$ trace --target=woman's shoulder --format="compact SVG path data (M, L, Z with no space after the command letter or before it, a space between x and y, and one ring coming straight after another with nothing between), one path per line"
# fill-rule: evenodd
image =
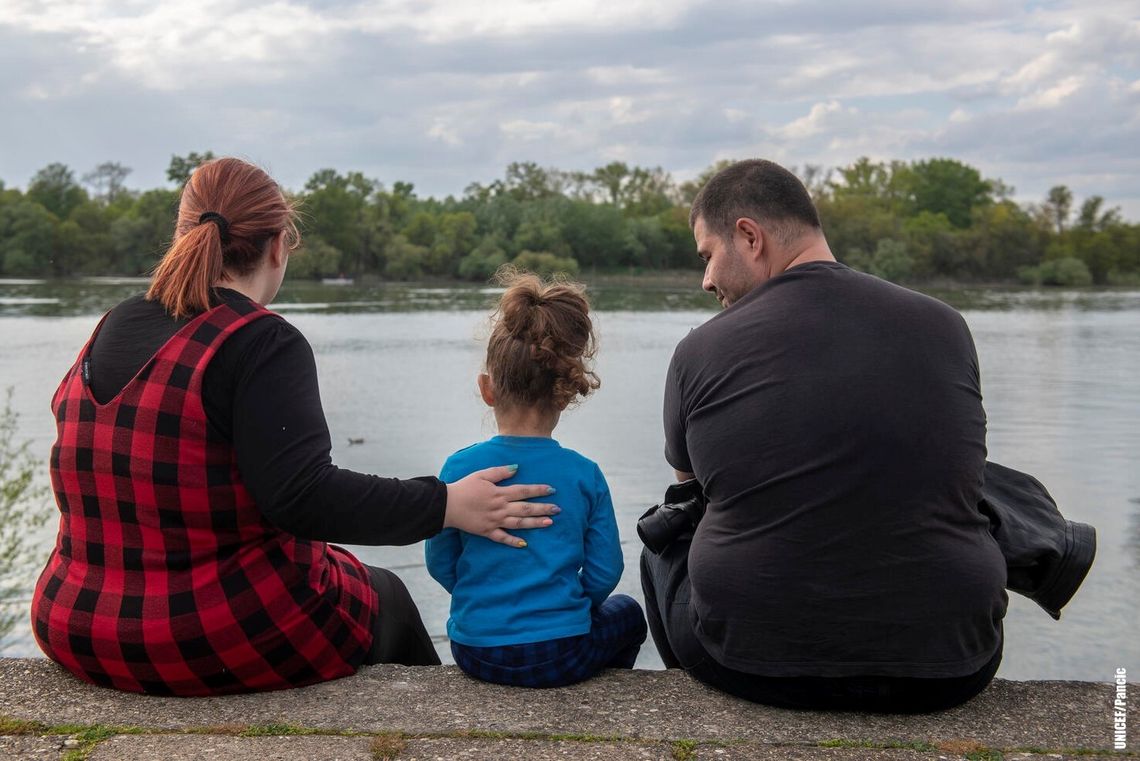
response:
M257 342L269 342L276 341L286 343L298 342L307 346L308 344L301 331L284 317L270 308L258 308L263 312L259 318L252 320L237 330L230 340L238 345L247 345ZM254 303L248 296L227 288L216 288L214 296L217 305L224 304L232 306L244 307Z

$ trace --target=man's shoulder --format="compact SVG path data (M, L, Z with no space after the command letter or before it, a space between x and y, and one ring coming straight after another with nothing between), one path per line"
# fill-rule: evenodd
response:
M911 304L918 308L923 308L942 313L957 315L957 311L946 303L932 296L896 283L889 281L868 273L848 269L852 288L854 292L869 294L881 300L888 300Z

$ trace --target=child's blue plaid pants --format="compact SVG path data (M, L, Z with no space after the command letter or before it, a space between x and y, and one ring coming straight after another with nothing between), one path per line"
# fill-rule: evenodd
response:
M572 684L590 678L606 667L632 668L641 644L646 640L647 626L640 604L628 595L612 595L592 612L591 630L587 634L533 643L490 647L474 647L452 642L451 648L457 665L467 674L481 680L504 685L531 687L554 687Z

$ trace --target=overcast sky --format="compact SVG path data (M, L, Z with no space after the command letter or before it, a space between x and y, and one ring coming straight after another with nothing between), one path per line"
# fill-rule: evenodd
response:
M842 166L864 155L877 159L958 158L1015 187L1018 201L1038 200L1052 184L1067 183L1079 199L1098 193L1140 221L1140 7L1136 0L1072 2L863 0L859 2L698 0L393 0L363 3L337 0L143 0L0 1L0 181L22 188L38 168L59 160L82 174L104 160L131 166L130 187L160 187L171 155L205 150L243 156L263 165L286 186L297 190L316 169L360 170L390 186L397 179L412 181L421 195L460 194L468 183L500 177L507 162L528 160L565 169L589 169L614 160L664 168L684 180L719 158L767 157L788 165Z

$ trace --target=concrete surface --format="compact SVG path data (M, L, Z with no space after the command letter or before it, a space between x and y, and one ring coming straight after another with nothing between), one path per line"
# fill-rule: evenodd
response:
M121 693L81 683L48 660L0 658L0 758L26 759L282 759L487 759L496 758L607 759L721 759L885 760L1063 758L1077 750L1082 758L1120 758L1112 750L1114 686L1106 683L997 681L970 703L942 713L912 716L787 711L753 704L708 689L678 671L611 671L578 686L549 690L507 688L474 681L453 667L370 666L349 678L297 690L213 698L160 698ZM1129 685L1129 755L1140 755L1139 689Z

